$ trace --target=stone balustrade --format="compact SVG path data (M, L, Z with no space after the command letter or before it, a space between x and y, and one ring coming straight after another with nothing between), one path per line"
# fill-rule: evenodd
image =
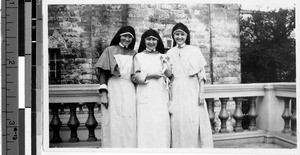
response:
M243 133L245 130L250 131L263 130L267 132L279 132L296 137L297 133L296 120L297 122L296 111L296 83L262 83L260 84L241 84L219 85L205 85L205 95L212 131L214 135L220 135L228 133ZM96 147L101 147L99 143L94 142L101 140L101 119L99 97L97 89L98 85L90 84L92 85L50 85L49 92L49 122L45 121L50 125L48 129L50 145L60 143L69 143L68 146L72 146L81 141L88 142ZM61 136L61 127L69 128L69 136ZM78 127L85 128L87 134L78 136L77 131ZM61 118L65 119L65 124L62 123ZM80 115L80 122L76 115ZM229 103L232 105L228 111ZM233 126L231 130L229 126ZM85 137L80 139L79 137Z

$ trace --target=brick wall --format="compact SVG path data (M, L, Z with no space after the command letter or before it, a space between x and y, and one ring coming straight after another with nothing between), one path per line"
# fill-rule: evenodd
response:
M51 5L49 11L48 23L49 29L49 48L58 48L61 52L61 84L81 84L98 83L97 77L97 73L93 65L95 64L103 50L109 46L110 41L114 35L121 26L126 24L126 10L127 5L62 5ZM57 83L57 81L49 79L50 83Z
M216 4L211 5L205 4L196 4L192 5L178 4L115 4L113 5L82 5L54 6L49 11L49 48L60 48L62 55L62 83L97 83L96 73L93 65L96 61L103 50L109 45L110 41L118 29L123 25L129 25L135 28L137 38L135 48L137 51L140 41L140 37L145 30L152 28L157 30L162 38L166 48L172 40L171 31L175 23L181 22L187 25L191 32L191 44L200 47L208 64L206 70L208 79L207 84L218 84L241 83L239 27L239 8L237 4L225 4L227 5ZM58 7L61 10L57 11Z
M211 29L212 33L211 37L212 41L212 48L211 55L212 53L213 75L213 79L214 83L222 84L235 83L241 83L241 75L240 48L239 25L239 9L237 5L211 5Z

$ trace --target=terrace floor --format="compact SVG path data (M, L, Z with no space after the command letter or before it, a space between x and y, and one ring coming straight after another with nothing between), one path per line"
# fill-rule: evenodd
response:
M263 130L249 131L245 130L244 132L236 133L230 132L232 133L227 133L223 134L217 133L214 134L214 148L266 148L289 149L296 148L297 146L297 138L294 136L289 135L291 134L284 134L280 132L268 133ZM100 148L101 146L101 140L99 139L98 141L92 142L88 142L85 140L83 140L77 143L70 143L67 141L62 142L64 143L50 143L50 148L57 148L72 147L77 148L75 147L94 148Z
M276 144L272 144L260 143L254 143L252 144L236 144L236 145L220 147L221 148L285 148L281 146Z

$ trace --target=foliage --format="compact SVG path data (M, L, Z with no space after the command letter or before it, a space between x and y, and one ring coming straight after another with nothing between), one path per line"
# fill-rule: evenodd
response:
M295 9L291 10L285 9L281 9L277 11L264 12L258 11L253 12L250 17L244 18L241 14L240 23L241 51L242 83L276 82L294 82L296 78L296 68L295 45L295 39L293 35L295 27Z

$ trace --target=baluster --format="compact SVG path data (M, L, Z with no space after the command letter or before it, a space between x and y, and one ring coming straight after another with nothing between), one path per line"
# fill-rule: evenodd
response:
M53 114L52 106L50 102L49 105L49 115Z
M80 102L78 106L79 106L79 114L84 114L83 107L84 103L82 102Z
M289 133L291 132L290 125L291 115L289 106L290 102L290 98L284 98L284 109L282 115L281 115L284 120L284 129L281 131L284 133Z
M98 108L98 112L96 113L101 113L101 103L97 103Z
M297 127L296 118L297 120L296 111L297 111L296 108L296 100L294 97L292 100L292 111L291 124L291 128L292 132L291 135L293 136L297 136Z
M61 104L60 114L65 114L64 108L65 110L65 105L66 104L62 103Z
M236 106L235 110L233 114L233 118L236 120L236 124L234 130L236 132L243 132L242 124L242 120L244 116L244 115L242 111L242 106L241 108L242 104L243 98L239 97L241 98L234 98L236 105Z
M214 105L214 98L210 98L206 99L206 100L208 112L209 117L211 125L212 133L215 133L214 126L214 122L215 114L213 109Z
M226 125L227 120L229 117L229 115L227 111L227 102L229 98L220 98L221 102L221 110L219 114L219 117L221 121L221 126L220 133L229 133L229 131L227 129L227 123Z
M257 130L256 123L256 119L258 115L256 109L256 97L251 97L249 98L250 102L250 108L248 114L248 116L250 120L250 124L248 128L250 131L254 131Z
M68 123L69 124L67 124L71 131L71 136L69 140L69 142L73 143L74 142L78 142L79 140L78 136L77 135L77 130L80 124L78 119L76 115L76 108L78 104L76 103L71 103L73 104L69 104L70 112L70 117Z
M52 128L53 132L53 136L51 141L49 142L54 143L58 143L62 142L62 140L60 136L59 130L62 125L62 123L59 118L58 112L59 106L59 104L50 104L50 107L52 111L52 119L50 123L50 127Z
M243 130L244 130L248 129L250 122L248 115L249 110L250 108L248 98L244 98L242 102L242 111L244 116L242 120L242 126Z
M88 141L97 141L97 138L95 136L95 132L94 132L96 127L97 127L98 124L96 120L94 115L94 111L95 103L86 103L86 104L88 108L88 118L86 122L86 124L85 124L89 131L89 136L87 140Z

